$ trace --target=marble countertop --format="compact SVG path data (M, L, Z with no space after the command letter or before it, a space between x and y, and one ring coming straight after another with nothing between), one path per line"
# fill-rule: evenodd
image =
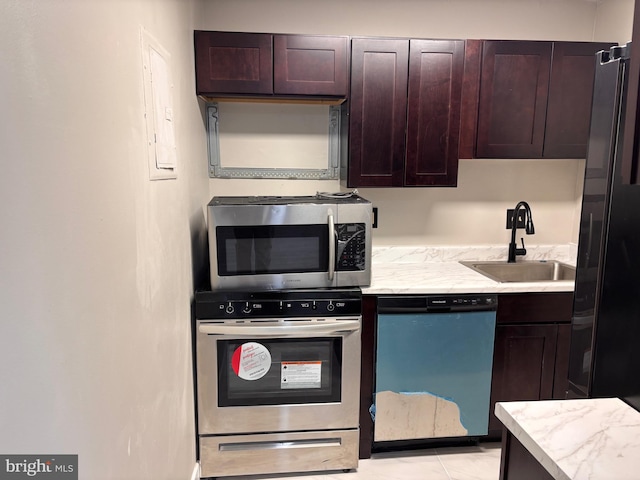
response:
M418 294L477 293L540 292L551 292L574 291L574 281L499 283L459 263L464 260L481 260L485 261L506 260L507 246L421 247L402 247L379 247L373 249L372 262L372 281L370 286L362 289L364 294ZM528 254L523 257L518 257L518 261L545 260L556 260L575 265L575 253L570 246L540 246L527 248Z
M495 414L506 427L556 480L628 480L640 478L640 413L618 398L588 399L496 403Z

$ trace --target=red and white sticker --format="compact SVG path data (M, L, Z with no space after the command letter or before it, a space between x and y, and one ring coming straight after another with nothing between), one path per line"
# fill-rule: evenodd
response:
M234 372L241 378L245 380L257 380L263 377L269 370L271 366L271 356L269 351L264 345L254 342L248 342L238 347L234 352L232 358L232 367Z

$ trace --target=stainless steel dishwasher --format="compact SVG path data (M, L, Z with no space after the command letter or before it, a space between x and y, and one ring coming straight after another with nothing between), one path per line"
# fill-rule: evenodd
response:
M374 419L374 442L461 437L478 437L488 434L489 407L497 305L497 296L484 294L471 295L396 295L379 297L378 302L374 404L370 410Z

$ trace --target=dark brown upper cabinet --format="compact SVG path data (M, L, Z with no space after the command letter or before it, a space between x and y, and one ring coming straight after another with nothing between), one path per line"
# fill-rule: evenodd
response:
M477 132L477 157L502 158L536 158L542 156L552 49L552 42L516 41L485 41L483 45Z
M457 179L460 108L464 62L464 40L434 40L374 38L353 38L352 42L351 61L351 81L349 114L349 157L347 186L354 187L455 186Z
M609 49L614 43L572 42L554 42L552 60L543 154L544 158L585 158L587 149L591 115L592 100L596 61L596 52Z
M596 51L610 48L612 43L578 42L514 41L488 41L483 41L478 108L476 156L482 158L585 158L588 138Z
M196 76L196 91L198 95L227 97L240 96L256 96L264 98L318 97L343 98L348 94L348 37L327 36L288 35L257 33L194 31Z
M225 32L194 31L195 48L196 90L198 95L225 94L273 94L273 55L272 36L268 34Z
M303 35L274 35L274 94L321 95L341 97L347 96L348 86L348 37L309 36Z
M349 103L349 144L348 187L362 186L402 186L404 165L408 69L409 40L397 39L357 39L352 39L351 64L351 85Z
M626 104L622 129L622 154L620 162L621 166L620 172L622 184L640 185L640 59L640 49L631 47L626 94ZM640 0L635 0L634 5L632 36L632 45L640 45Z
M407 154L405 166L405 185L440 186L455 186L457 182L461 98L464 63L464 41L416 40L411 39L410 44L407 132Z

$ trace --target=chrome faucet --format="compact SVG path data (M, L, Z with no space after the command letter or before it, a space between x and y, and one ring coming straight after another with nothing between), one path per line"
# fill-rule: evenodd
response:
M524 239L521 237L522 248L518 248L515 240L517 225L518 212L522 206L525 210L525 232L529 235L535 233L530 206L524 201L520 201L515 207L512 222L511 241L508 247L508 263L516 263L516 256L522 255L526 255L526 249L524 245Z

